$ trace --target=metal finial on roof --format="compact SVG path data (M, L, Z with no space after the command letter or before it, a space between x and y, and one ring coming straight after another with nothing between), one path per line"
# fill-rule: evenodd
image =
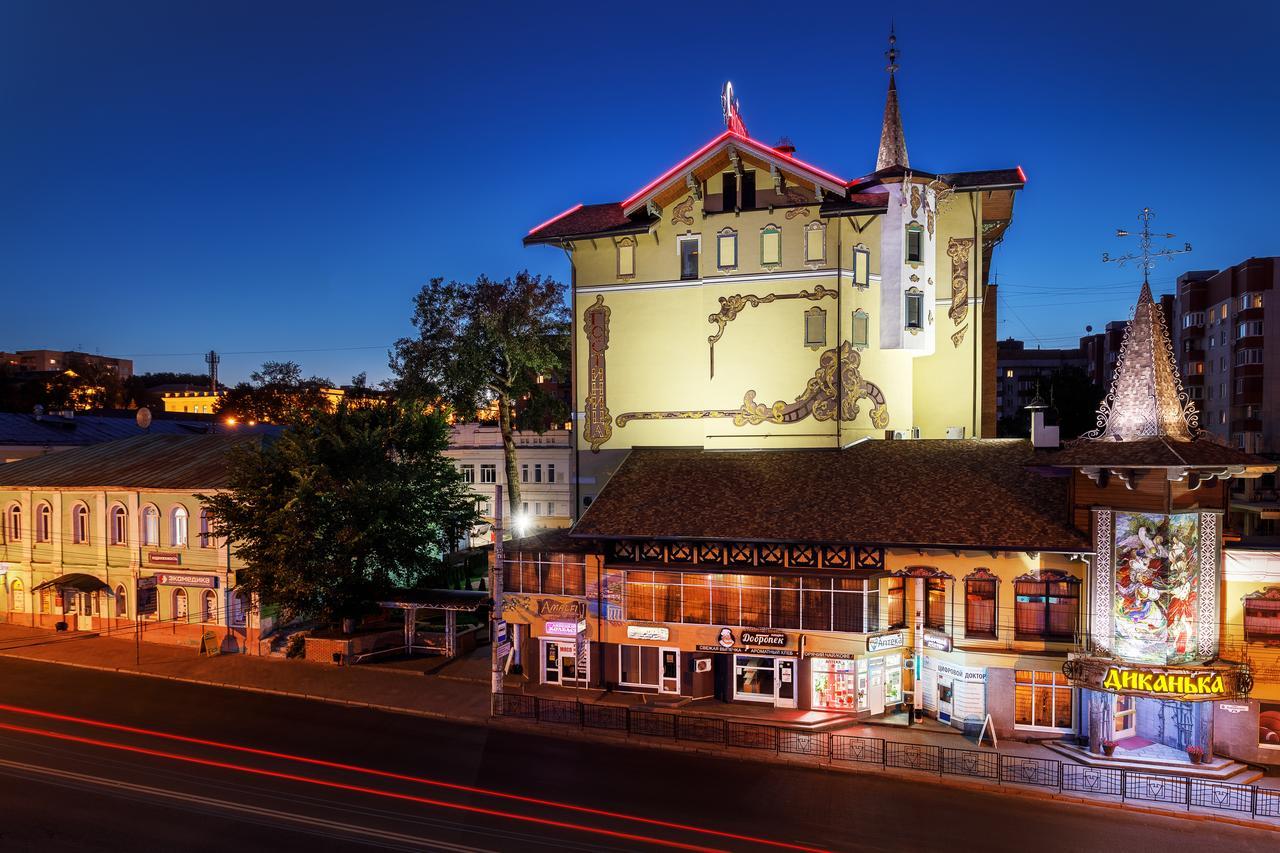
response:
M1086 438L1128 441L1150 438L1163 438L1179 441L1191 441L1198 431L1198 413L1182 386L1163 314L1154 300L1148 283L1144 280L1132 319L1125 330L1109 392L1098 412L1097 429L1087 434Z
M891 25L888 49L885 54L890 61L886 68L890 75L882 126L882 130L876 166L877 171L894 166L908 167L909 163L901 119L894 73L898 68L897 61L896 36Z

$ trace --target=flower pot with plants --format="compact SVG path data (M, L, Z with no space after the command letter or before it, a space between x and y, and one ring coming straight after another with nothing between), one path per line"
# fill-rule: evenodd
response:
M1112 756L1117 746L1117 742L1113 740L1104 740L1101 745L1104 755L1108 756Z
M1192 764L1201 764L1204 758L1204 752L1203 748L1197 745L1191 745L1186 748L1186 751Z

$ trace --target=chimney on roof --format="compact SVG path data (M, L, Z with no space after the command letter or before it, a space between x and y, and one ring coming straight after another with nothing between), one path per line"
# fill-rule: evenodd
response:
M1033 447L1037 449L1041 448L1052 449L1060 446L1060 426L1047 426L1045 422L1046 411L1048 406L1038 394L1026 408L1031 414L1031 439Z
M796 150L795 146L789 137L783 135L773 147L774 150L787 156L793 156Z

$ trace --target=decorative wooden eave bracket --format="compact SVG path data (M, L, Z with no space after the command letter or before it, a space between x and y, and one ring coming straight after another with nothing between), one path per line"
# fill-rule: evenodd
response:
M703 201L702 183L696 179L695 174L691 172L686 175L686 185L693 195L696 200Z

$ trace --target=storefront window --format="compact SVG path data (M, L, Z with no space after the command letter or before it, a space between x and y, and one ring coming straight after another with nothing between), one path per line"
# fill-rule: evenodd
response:
M773 702L775 690L775 659L766 657L735 655L735 698L753 701L764 701Z
M1074 692L1063 673L1019 670L1015 672L1015 724L1025 727L1071 730L1073 721Z
M619 684L630 686L658 687L658 648L651 646L619 645Z
M737 623L744 626L765 628L770 627L770 609L769 576L741 576L741 622Z
M812 706L817 708L852 711L865 710L867 706L867 682L865 661L861 661L863 671L859 674L859 661L812 658L811 663L813 689Z
M802 583L803 597L802 628L806 630L831 630L831 583L829 579L819 579L803 578Z
M682 621L691 624L710 624L711 607L710 602L710 576L703 576L687 574L683 576L683 585L682 589L683 599Z
M772 627L796 629L800 627L800 579L796 577L779 577L773 579L773 588L771 592L772 618Z
M1259 706L1259 744L1263 747L1280 750L1280 703L1273 703L1261 702Z
M885 672L884 702L886 706L900 703L903 697L902 690L902 660L900 655L889 655L884 658Z

